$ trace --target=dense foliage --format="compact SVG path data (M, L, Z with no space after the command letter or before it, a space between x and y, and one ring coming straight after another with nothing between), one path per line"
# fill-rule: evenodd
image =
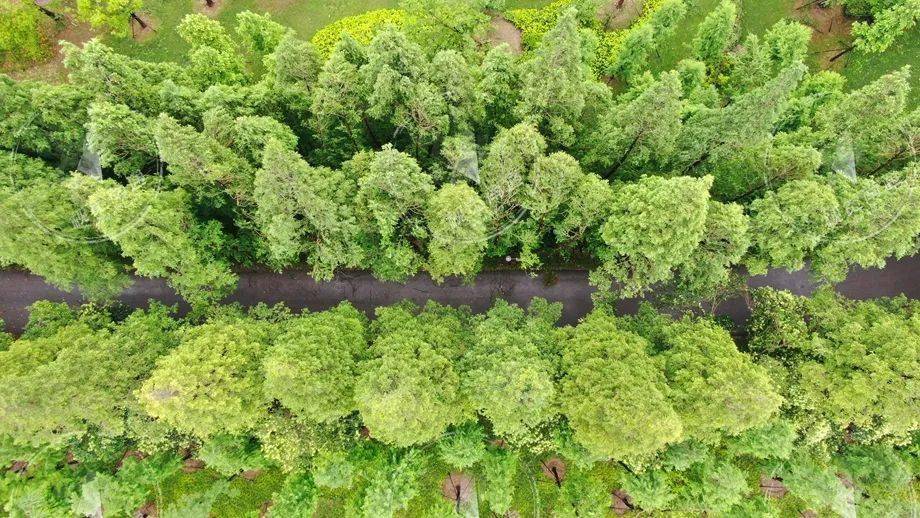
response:
M379 308L371 321L347 303L323 312L294 314L282 307L218 307L202 320L179 320L159 304L130 314L89 305L77 310L46 302L36 304L24 333L0 349L0 501L12 516L127 516L151 501L167 516L204 516L220 502L233 502L240 488L253 494L247 508L215 512L219 516L244 515L271 498L270 516L307 516L319 507L337 516L390 516L402 509L410 516L449 516L461 504L495 512L551 512L553 516L604 516L614 492L636 509L738 516L786 516L806 510L849 517L855 508L874 516L901 516L910 504L910 486L920 474L917 439L920 428L920 390L914 377L920 366L920 306L903 298L855 303L824 290L810 299L763 288L754 292L748 344L738 348L729 331L707 317L668 317L645 305L634 317L615 317L598 308L576 326L556 327L561 307L536 298L527 310L500 301L482 315L430 303L424 308L405 303ZM442 478L449 473L475 481L475 492L451 503L440 494Z
M177 29L190 48L186 65L142 62L119 54L98 41L65 48L70 81L60 85L0 78L0 169L0 264L25 267L64 289L75 286L99 300L124 288L128 273L162 277L198 308L219 300L235 288L235 264L264 264L276 270L306 264L317 279L328 279L340 268L363 268L386 280L401 280L424 270L440 281L447 276L472 277L486 265L510 262L528 270L566 262L592 267L592 282L621 296L640 294L661 283L688 297L712 296L730 281L734 266L799 268L810 262L820 277L838 282L853 264L871 268L915 252L920 231L920 172L915 162L920 117L908 105L910 69L896 70L857 90L846 91L841 75L806 70L808 28L793 22L781 21L760 37L739 38L736 5L727 0L705 18L692 45L695 56L658 75L648 74L643 56L654 48L646 36L625 36L611 70L598 69L605 47L593 31L595 2L561 2L546 8L547 28L523 55L487 41L488 1L406 2L402 22L334 26L314 46L263 15L240 13L235 36L204 15L188 15ZM665 34L684 10L671 1L652 4L627 32ZM84 152L98 155L104 180L68 174ZM615 91L602 81L597 72L616 74L628 87Z

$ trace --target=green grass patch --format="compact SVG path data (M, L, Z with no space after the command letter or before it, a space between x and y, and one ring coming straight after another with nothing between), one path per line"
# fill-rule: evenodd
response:
M264 502L270 499L283 482L285 475L277 470L267 470L251 481L238 476L232 480L228 491L218 498L212 510L212 515L224 518L239 518L256 516ZM179 473L169 479L161 486L157 500L158 508L163 509L178 501L184 496L207 491L214 483L226 478L211 470L206 469L192 473Z

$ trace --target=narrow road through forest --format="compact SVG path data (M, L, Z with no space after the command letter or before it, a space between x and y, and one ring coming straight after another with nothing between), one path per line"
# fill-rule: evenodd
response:
M347 299L365 312L406 298L423 304L428 299L451 305L467 305L477 312L487 309L495 298L501 298L525 306L533 296L563 303L563 324L574 323L592 308L591 293L595 290L587 283L587 271L565 270L553 272L550 276L532 276L522 271L492 271L480 273L473 284L465 284L456 279L448 279L439 286L426 275L418 275L403 283L379 281L366 272L342 272L329 282L315 282L305 270L280 273L262 271L241 271L238 289L227 301L251 305L261 302L271 304L282 302L294 309L323 310ZM854 268L846 280L835 287L837 291L848 297L862 299L903 294L911 298L920 298L920 255L889 262L886 268L865 270ZM40 277L22 271L4 270L0 272L0 317L6 322L8 331L18 333L26 322L28 306L39 299L80 303L79 293L61 291L45 283ZM186 307L163 279L136 278L133 285L121 293L119 300L131 307L144 307L149 299ZM800 294L810 294L817 286L806 271L771 270L767 275L749 277L749 287L770 286ZM731 317L737 323L742 323L750 313L746 299L740 297L724 301L716 310L717 314ZM636 298L619 302L618 311L624 314L635 310L639 302Z

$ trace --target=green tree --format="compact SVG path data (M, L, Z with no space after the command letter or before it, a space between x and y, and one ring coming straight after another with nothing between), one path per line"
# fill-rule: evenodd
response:
M482 95L485 108L486 135L490 137L501 128L508 128L514 125L517 120L514 114L514 108L519 102L522 87L520 64L508 44L504 43L490 49L485 55L480 66L479 81L476 89Z
M650 23L644 23L628 31L622 41L614 59L609 68L610 74L630 82L638 75L647 70L648 66L648 55L653 49L655 41L655 29Z
M493 447L488 449L482 460L480 468L482 472L481 481L477 479L477 492L480 499L486 503L491 511L500 515L511 509L514 493L514 479L517 474L520 460L517 453L507 449Z
M755 350L781 359L790 366L785 389L800 433L808 440L814 442L830 437L859 442L883 441L897 443L909 442L911 433L920 427L913 380L903 374L916 368L918 339L910 321L913 309L903 300L886 303L849 301L825 290L808 299L765 289L755 293L751 343Z
M712 71L718 70L722 63L725 53L730 49L737 39L738 35L738 19L737 6L734 0L723 0L713 11L708 14L698 28L697 33L692 43L693 50L695 58L707 64L708 68Z
M906 109L910 85L910 67L905 67L880 77L862 88L849 92L838 101L824 104L814 117L816 147L824 151L825 163L836 169L844 168L845 173L850 166L848 162L852 160L857 173L873 173L888 164L891 159L910 155L911 151L905 148L905 129L909 128L910 120Z
M805 260L840 220L840 206L832 188L816 180L796 180L785 184L775 191L768 192L763 198L754 201L751 205L751 249L745 263L753 274L764 273L768 267L784 267L790 270L802 269Z
M255 222L266 242L271 261L278 266L286 266L295 263L302 257L310 264L314 278L329 280L339 266L359 266L362 255L357 243L358 229L353 209L357 186L343 171L309 166L298 154L276 140L271 140L265 147L262 168L256 172L254 183Z
M858 265L864 268L883 267L890 258L901 258L917 252L917 237L920 232L920 164L915 162L901 171L884 175L876 180L861 178L851 181L842 175L832 175L828 181L835 192L841 211L840 220L815 253L813 270L822 277L836 282L844 280L851 265Z
M446 136L450 128L450 120L447 104L444 97L429 79L429 63L420 47L407 39L406 35L391 28L387 28L376 35L367 49L367 62L358 71L369 92L367 113L382 125L391 142L399 144L403 148L411 151L414 156L422 156L428 153L430 147Z
M473 422L469 422L454 427L441 438L438 443L438 453L440 458L449 465L458 469L466 469L478 463L486 454L485 432L480 424Z
M83 149L86 132L83 118L74 115L86 112L90 94L82 83L54 85L30 81L16 82L5 76L0 76L0 148L43 158L66 167L74 166Z
M679 291L691 297L711 296L729 283L732 273L732 268L741 261L748 249L751 239L749 235L749 218L745 215L741 206L736 204L725 204L710 200L707 212L705 227L702 239L691 259L679 267L676 274L677 287Z
M493 435L518 443L532 440L536 430L553 418L556 412L557 389L554 383L556 368L547 351L556 349L558 336L552 327L559 315L559 307L548 307L545 316L538 313L526 314L522 309L499 300L475 328L475 343L464 359L468 365L464 370L464 388L479 412L491 422Z
M4 62L23 63L40 59L46 56L48 52L42 33L43 18L39 10L25 2L5 1L0 4L0 56Z
M614 318L596 310L572 330L563 350L564 375L561 381L560 407L573 430L576 441L593 454L602 458L624 461L640 461L682 437L682 427L680 419L668 400L669 391L664 377L646 351L649 345L646 340L628 331L619 329Z
M491 212L476 192L465 183L444 184L430 197L426 211L428 228L431 236L428 246L429 255L427 269L434 279L441 280L447 275L455 275L471 277L480 270L484 253L488 243Z
M146 172L148 168L157 158L158 152L153 132L153 120L132 110L124 104L112 104L102 101L97 101L90 105L88 112L87 131L86 137L88 147L99 155L101 167L112 167L119 176L128 177Z
M395 306L377 310L380 332L370 347L370 357L359 365L360 374L355 384L355 396L358 409L372 436L386 443L401 447L428 442L440 436L449 424L462 422L468 414L460 389L460 378L454 363L464 343L463 323L455 316L432 308L420 315L414 315L411 308Z
M901 0L890 2L866 2L873 6L872 24L857 20L853 25L851 32L855 39L854 44L856 48L868 53L881 53L888 49L901 35L910 31L920 20L920 1L914 0Z
M197 455L208 467L227 477L231 477L239 474L244 471L263 469L269 465L262 454L259 445L252 437L221 434L217 434L210 437L202 443Z
M259 15L250 11L243 11L236 15L237 24L235 30L243 45L252 53L259 55L265 55L273 52L291 31L280 24L271 20L268 14Z
M579 28L576 9L570 7L559 18L555 26L547 33L531 58L522 65L521 79L523 86L515 113L518 118L538 127L541 133L555 146L570 146L576 144L576 134L586 119L583 115L584 109L594 101L594 97L602 95L588 65L582 33Z
M709 189L713 178L676 177L672 178L646 177L637 182L620 187L615 193L609 217L600 229L605 248L599 252L603 262L591 275L592 282L605 290L611 278L619 282L618 288L623 297L644 293L655 283L669 280L673 274L673 269L689 261L704 235L709 204Z
M305 470L288 475L281 487L272 497L272 505L269 509L269 516L276 517L299 516L311 516L316 512L318 498L316 485L310 473Z
M501 231L518 220L522 192L529 173L536 160L545 153L547 145L545 140L533 125L522 123L499 132L489 146L488 153L483 161L479 177L480 189L484 200L495 216L492 230Z
M364 83L359 74L360 67L367 62L366 50L346 34L336 45L333 52L323 65L312 94L310 126L316 134L317 138L326 144L320 152L320 162L331 165L337 165L376 140L366 112L370 88Z
M783 400L777 393L765 368L753 363L750 358L738 351L728 332L711 322L700 320L694 321L686 320L672 325L665 331L667 348L661 353L664 374L670 386L673 405L680 416L687 436L711 443L717 443L723 435L735 435L747 429L763 425L777 412Z
M80 20L88 22L95 28L105 28L115 35L125 37L131 34L130 21L138 19L135 13L143 6L142 0L75 0L76 15Z
M431 177L423 171L412 157L388 145L365 161L358 182L358 191L356 201L358 222L367 239L368 264L378 277L389 280L401 280L415 273L422 264L422 245L428 237L428 231L424 223L425 206L434 189Z
M138 275L152 277L167 277L171 285L194 306L200 306L220 300L236 286L237 277L222 261L216 260L204 237L215 234L220 238L220 230L211 225L201 225L195 219L189 207L188 198L184 191L159 192L138 187L128 187L105 183L89 187L92 193L88 198L87 205L94 218L94 226L107 238L118 245L124 255L130 258Z
M115 295L130 283L114 247L95 231L89 220L85 197L78 191L73 190L59 177L60 172L48 168L38 160L13 155L0 158L0 172L14 185L0 188L0 265L19 265L42 277L51 284L65 290L77 287L90 299L104 299Z
M448 134L461 134L470 133L481 124L485 116L485 107L481 95L477 89L476 68L470 65L460 52L453 50L442 50L433 56L429 70L430 80L442 96L446 104L450 123Z
M617 103L604 115L592 141L592 149L582 161L608 179L618 175L632 177L665 165L674 151L677 138L681 131L682 113L686 105L682 99L682 86L677 72L669 72L660 75L658 79L638 82L630 91L617 99Z
M267 407L262 388L262 359L266 350L264 333L257 325L242 320L235 322L212 322L198 326L185 332L180 344L168 354L158 359L155 368L139 389L137 393L142 405L149 414L182 431L204 439L219 434L240 434L252 430Z
M365 474L368 482L363 494L361 505L361 512L365 518L390 518L398 511L406 509L409 503L419 492L419 479L425 467L426 460L420 450L409 450L403 454L384 452L378 453L378 457L368 464L369 472Z
M219 84L233 85L245 82L245 69L243 59L236 51L236 47L230 36L219 22L199 13L186 15L176 28L177 33L190 47L188 54L189 67L188 72L191 79L201 89L205 89L212 85Z
M355 410L354 387L358 374L358 361L366 354L365 318L350 303L344 302L335 308L324 312L304 315L285 323L285 331L274 339L274 344L266 355L264 362L266 396L278 401L301 418L319 422L328 422L347 416Z

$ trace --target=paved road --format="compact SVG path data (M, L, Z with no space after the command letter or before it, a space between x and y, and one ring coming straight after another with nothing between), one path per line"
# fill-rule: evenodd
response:
M496 297L525 305L533 296L563 303L563 323L574 323L591 309L591 294L594 290L587 283L587 275L585 271L567 270L554 273L553 279L514 271L495 271L481 273L471 286L449 278L443 285L435 285L427 275L416 276L403 283L393 283L376 280L367 272L342 272L329 282L315 282L306 272L296 271L280 273L253 271L241 272L238 289L228 300L248 305L263 302L270 304L282 302L295 309L319 310L328 308L343 300L349 300L365 312L406 298L422 303L429 299L452 305L468 305L475 311L484 311ZM920 298L920 255L891 262L886 268L879 270L855 270L835 289L846 296L861 299L904 294L912 298ZM0 317L5 320L9 331L19 333L27 318L27 308L32 302L43 299L76 303L80 301L80 294L63 292L46 284L39 277L20 271L0 270ZM119 298L130 307L144 307L150 298L170 304L182 302L163 280L138 278ZM774 270L765 275L748 278L750 287L771 286L801 294L813 292L815 284L804 271L789 273L782 270ZM737 298L721 303L716 312L730 317L741 324L750 313L745 299ZM621 302L617 309L623 313L632 312L637 306L639 300L629 299Z

